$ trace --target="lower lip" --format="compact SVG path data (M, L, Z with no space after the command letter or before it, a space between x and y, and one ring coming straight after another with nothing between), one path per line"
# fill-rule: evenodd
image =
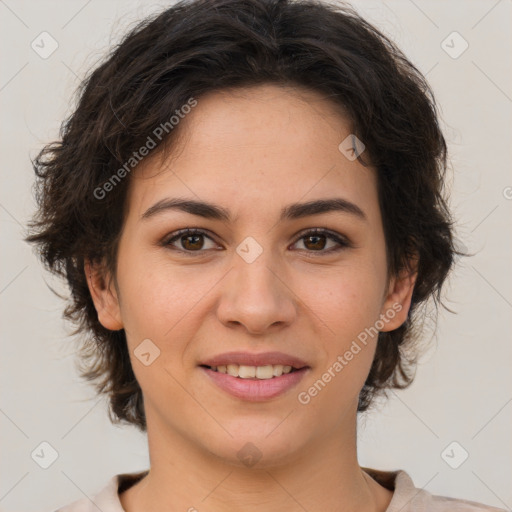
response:
M204 367L200 367L213 382L226 392L238 398L248 401L262 401L274 398L286 392L298 384L302 379L309 368L306 367L281 376L270 379L244 379L215 371Z

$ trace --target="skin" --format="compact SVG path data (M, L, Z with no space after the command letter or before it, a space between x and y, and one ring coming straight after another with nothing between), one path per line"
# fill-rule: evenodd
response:
M180 122L181 138L172 158L165 160L150 156L139 165L130 184L127 213L120 240L116 275L86 264L89 286L102 325L111 330L125 328L132 365L144 396L151 469L148 476L119 496L126 511L156 510L261 511L309 511L332 510L385 511L393 494L367 475L358 464L356 448L356 416L358 396L368 374L375 351L375 337L305 406L296 397L315 383L362 332L399 303L402 309L380 330L394 330L406 320L416 275L408 272L388 278L384 236L378 200L375 169L347 159L337 147L350 133L350 125L337 107L314 91L264 84L250 88L212 93L198 99L198 105ZM215 386L197 365L207 358L233 350L260 352L277 350L303 358L311 368L299 386L272 400L253 403L235 398ZM207 219L177 210L168 210L143 220L142 214L161 199L183 197L212 202L230 210L234 222ZM278 223L279 210L287 204L335 197L346 199L362 209L367 219L340 210ZM328 252L338 243L322 234L319 242L300 235L311 228L326 228L349 239L351 246ZM142 340L150 338L161 354L147 367L133 353ZM250 235L264 251L250 264L236 253L237 246ZM254 467L245 467L236 454L248 441L254 444L263 456ZM164 246L171 233L184 228L203 228L210 233L198 241L186 237Z

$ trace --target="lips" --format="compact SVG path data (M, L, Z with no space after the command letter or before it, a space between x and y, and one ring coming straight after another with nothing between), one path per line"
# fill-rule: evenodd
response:
M296 370L308 367L307 363L299 358L280 352L272 352L256 353L242 352L238 351L221 354L205 360L199 364L200 366L213 367L232 365L261 367L263 366L274 365L290 366Z
M250 402L260 402L268 400L275 399L296 387L309 371L309 367L304 367L301 369L280 376L265 380L261 380L252 378L246 379L235 377L231 375L220 373L202 365L200 368L204 375L218 388L235 398Z
M199 366L203 373L214 385L235 398L251 402L259 402L274 399L296 387L299 383L311 369L302 359L280 352L267 352L258 354L246 352L229 352L204 360ZM272 369L271 376L268 368Z

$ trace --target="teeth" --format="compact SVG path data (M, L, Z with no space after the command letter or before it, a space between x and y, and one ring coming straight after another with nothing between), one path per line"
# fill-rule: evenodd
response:
M238 374L238 371L239 365L234 365L230 364L232 365L227 365L227 373L232 376L236 377L240 376Z
M250 366L240 365L238 369L238 376L241 378L252 378L256 377L256 367L252 366Z
M274 369L272 365L265 365L267 366L263 366L255 367L255 376L259 379L270 379L274 377L273 373Z
M292 366L275 365L255 366L251 366L232 364L227 365L223 365L216 367L211 367L211 369L220 373L228 374L232 376L247 379L254 378L266 380L286 374L290 373L292 369Z

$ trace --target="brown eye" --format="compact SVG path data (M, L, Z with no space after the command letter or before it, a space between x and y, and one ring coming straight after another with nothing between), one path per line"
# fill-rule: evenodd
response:
M179 231L170 238L167 239L164 243L165 246L170 246L175 249L182 252L205 252L201 249L205 249L205 239L209 239L212 244L212 247L206 247L206 249L216 248L216 246L212 239L201 230L193 229L184 229Z
M344 238L329 231L321 229L316 229L305 233L297 240L296 245L301 240L307 252L311 252L330 253L350 246L350 243ZM330 247L327 247L329 241L333 242Z
M185 228L174 233L161 244L165 246L169 247L184 254L192 255L194 253L205 253L207 249L218 249L218 247L211 237L202 230L189 228ZM303 250L309 253L320 253L317 255L323 255L338 251L351 246L350 242L344 237L324 229L307 230L294 244L295 245L302 241L304 248L299 248L299 250ZM210 242L210 247L207 246Z
M326 243L326 239L325 235L318 235L314 234L316 235L309 235L305 237L304 238L304 245L309 249L317 250L321 250L325 247Z
M182 245L185 249L190 250L201 249L204 244L203 235L199 234L200 235L186 235L182 236L180 240Z

